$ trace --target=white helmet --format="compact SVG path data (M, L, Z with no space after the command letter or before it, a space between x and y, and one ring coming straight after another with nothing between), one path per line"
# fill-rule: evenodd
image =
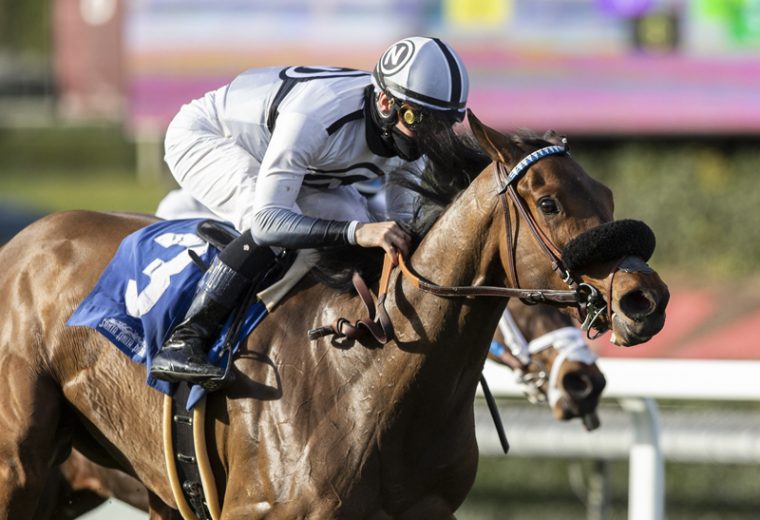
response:
M388 48L378 62L373 72L372 79L374 86L396 99L409 102L414 105L439 111L451 112L459 118L463 117L467 99L469 86L468 74L460 57L446 44L437 38L419 37L411 37L399 41Z

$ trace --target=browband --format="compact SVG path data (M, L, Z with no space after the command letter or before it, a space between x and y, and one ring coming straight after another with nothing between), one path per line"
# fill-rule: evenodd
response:
M553 145L542 148L531 153L525 157L511 169L499 190L499 194L504 193L512 182L519 179L532 164L545 157L551 155L567 154L567 143L564 137L562 145Z

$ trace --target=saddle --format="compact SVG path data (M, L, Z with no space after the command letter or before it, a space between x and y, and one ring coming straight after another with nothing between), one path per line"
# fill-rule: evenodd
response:
M204 220L198 224L196 229L197 235L211 245L220 250L224 249L227 245L241 235L236 230L217 221L211 220Z

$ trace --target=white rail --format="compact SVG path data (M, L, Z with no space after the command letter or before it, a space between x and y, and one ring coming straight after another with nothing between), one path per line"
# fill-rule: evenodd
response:
M601 358L597 363L607 379L607 385L604 391L603 398L647 397L657 399L735 401L760 401L760 361L692 360L635 359ZM519 387L509 369L488 361L484 371L491 389L495 395L512 396L522 395Z
M622 438L626 443L629 462L629 520L662 520L664 516L664 482L665 476L661 421L656 399L681 400L738 401L760 401L760 361L691 360L635 359L618 359L602 358L597 362L608 382L603 395L603 399L615 399L632 418L633 434ZM561 455L570 456L615 454L620 452L620 435L612 442L606 442L597 437L586 442L566 443L545 429L533 435L544 435L543 442L535 441L529 444L534 454ZM484 372L491 390L496 397L521 396L522 392L509 368L488 362ZM490 445L493 440L485 430L488 426L478 420L478 437L480 445ZM753 437L749 441L750 445L760 447L760 438ZM506 423L508 437L510 424Z

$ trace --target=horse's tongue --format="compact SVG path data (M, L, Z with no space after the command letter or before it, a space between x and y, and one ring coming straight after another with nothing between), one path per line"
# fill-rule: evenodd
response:
M587 414L583 415L582 419L584 427L588 431L592 431L596 429L600 426L600 421L598 416L595 411Z

